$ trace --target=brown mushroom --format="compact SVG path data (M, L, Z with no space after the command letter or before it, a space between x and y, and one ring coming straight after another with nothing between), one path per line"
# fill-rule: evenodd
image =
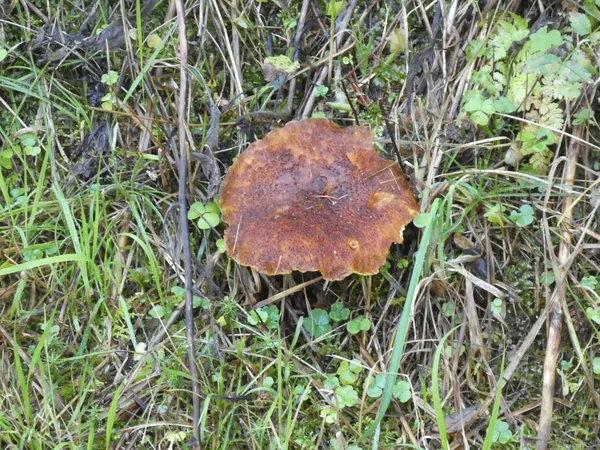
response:
M403 242L402 230L420 212L414 194L396 163L382 159L372 145L372 136L369 127L354 127L342 128L324 118L290 122L281 129L270 132L261 140L254 143L234 162L224 179L220 191L220 202L224 221L230 225L224 234L228 254L240 264L252 267L267 275L287 274L293 271L319 271L326 280L340 280L352 273L375 274L384 263L391 244Z

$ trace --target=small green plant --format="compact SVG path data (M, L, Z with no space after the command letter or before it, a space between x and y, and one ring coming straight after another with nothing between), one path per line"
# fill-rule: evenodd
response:
M33 132L29 132L19 135L18 139L20 143L20 147L25 155L30 156L37 156L41 151L37 137Z
M323 336L332 330L332 326L330 324L330 319L328 314L325 310L318 308L312 310L310 316L303 320L303 325L309 334L314 338L319 338Z
M324 388L333 392L332 402L334 407L329 406L322 408L320 415L324 418L326 423L334 423L337 418L337 411L347 407L352 407L358 402L358 393L353 386L356 382L359 374L362 369L359 362L355 360L350 361L342 360L336 372L338 376L331 376L326 379L324 383Z
M0 152L0 166L3 168L8 170L12 168L12 157L14 156L14 152L12 149L8 148L9 149L5 149Z
M43 253L40 249L34 248L36 249L23 249L21 253L22 257L25 262L34 261L42 258L43 257Z
M116 84L119 78L119 74L115 71L111 71L106 74L102 75L101 82L108 86L109 92L103 96L101 100L102 102L101 107L108 111L112 111L113 107L116 103L116 97L113 86Z
M455 356L458 350L458 355L461 356L463 355L466 349L464 345L462 345L459 347L457 342L452 342L454 343L447 344L444 348L444 354L445 354L447 358L451 358Z
M381 396L385 387L385 383L386 379L385 375L379 374L372 378L371 379L369 385L367 389L367 396L373 398L377 398Z
M270 305L270 306L259 308L250 312L248 316L248 324L255 326L261 323L265 324L267 328L271 330L275 330L279 328L279 311L276 305Z
M354 406L358 400L358 394L354 388L349 385L344 386L340 386L335 389L335 400L336 404L340 409L342 408Z
M340 384L339 378L337 376L333 376L327 378L324 383L324 388L330 390L332 390L339 386Z
M571 370L573 368L573 364L571 361L563 360L562 360L560 364L561 369L563 372L567 372Z
M327 86L321 85L317 85L315 88L315 93L316 97L325 97L329 91L329 89Z
M226 252L226 247L225 240L221 238L216 241L216 245L219 252L220 253L222 254Z
M505 444L509 442L512 438L512 433L509 429L508 423L501 421L497 421L494 430L492 441L496 443Z
M586 276L581 279L580 284L582 287L591 290L595 290L598 284L598 279L594 276Z
M286 30L290 30L296 27L297 23L297 20L294 18L286 18L284 16L283 20L283 23L284 27Z
M101 80L101 82L109 86L115 85L118 80L119 76L117 72L115 71L110 71L109 73L102 75Z
M594 322L600 325L600 309L595 309L589 306L586 310L586 314L589 319Z
M526 155L534 171L545 172L552 157L551 147L557 142L555 130L561 130L564 119L564 102L574 100L580 96L584 86L592 82L597 72L589 57L593 39L588 39L592 31L589 20L585 14L570 12L571 29L561 31L544 26L531 34L526 21L514 13L497 23L489 39L472 41L467 48L467 58L477 63L477 69L473 71L471 88L464 92L461 110L475 123L491 134L495 134L507 124L501 114L520 114L525 120L518 131L513 147L508 150L505 158L506 164L515 165ZM591 113L582 113L574 118L581 123L591 118ZM515 44L520 41L524 41L514 54Z
M491 303L491 311L494 316L500 316L502 313L503 302L500 298L495 298Z
M494 100L485 97L481 91L468 91L463 97L464 102L463 106L463 110L469 113L472 121L476 124L482 126L487 126L491 115L496 112L496 107L494 104Z
M335 302L331 307L329 315L330 319L336 322L341 322L348 319L350 315L350 310L344 306L343 302Z
M337 411L335 408L331 407L324 407L320 412L320 416L324 419L326 424L332 424L336 422L337 418Z
M383 374L379 374L372 378L371 378L366 392L368 397L373 398L379 398L383 393L386 381L386 376ZM392 393L393 397L397 399L399 402L404 403L408 402L412 396L411 387L407 381L403 380L398 380L395 384Z
M593 115L592 111L589 109L582 109L573 115L572 125L579 125L584 124L588 122L592 119Z
M205 204L200 202L196 202L189 206L188 219L193 221L197 219L196 225L202 230L209 230L219 225L221 220L220 215L220 207L214 202L209 202Z
M549 287L550 286L555 282L555 276L553 272L554 271L546 271L541 274L541 281L544 285Z
M493 225L502 226L504 223L504 214L503 214L506 209L507 208L500 204L490 205L486 206L486 211L483 216Z
M148 312L149 315L154 318L168 318L172 313L174 308L178 306L185 297L185 289L179 286L175 286L170 289L172 296L166 297L167 303L163 304L154 304ZM206 310L211 307L211 303L206 297L193 296L192 304L194 308L200 307Z
M274 384L274 380L273 377L269 376L268 376L263 379L263 387L267 389L268 389L272 388Z
M390 261L386 261L381 267L379 270L379 273L384 274L390 273L389 272L390 267L391 269L391 265Z
M599 375L600 375L600 357L594 357L592 361L592 366L594 374Z
M409 260L405 258L402 258L398 260L396 266L400 269L404 269L409 267L410 263L410 261Z
M342 361L337 371L337 373L339 376L340 383L346 385L353 385L357 379L357 375L362 369L358 361L352 361L350 362L346 361Z
M347 323L346 326L348 332L353 335L357 334L362 331L368 331L371 327L371 321L363 316L360 316L352 320Z
M37 156L42 152L36 134L32 132L25 132L17 135L16 140L11 147L5 149L0 152L0 167L9 170L13 168L13 159L16 155L27 156Z
M404 403L408 402L412 397L412 392L410 383L404 380L398 380L395 384L393 389L392 394L399 402Z
M534 212L533 208L529 205L521 205L518 212L514 210L511 211L510 218L517 226L521 227L525 227L529 225L533 222L534 216Z
M444 302L442 305L441 309L444 316L449 318L453 316L455 312L455 304L451 302Z
M163 43L163 41L159 34L155 33L149 35L146 42L147 46L151 49L155 49L160 47Z
M334 19L342 12L348 2L345 0L338 1L332 0L330 0L327 5L327 15Z

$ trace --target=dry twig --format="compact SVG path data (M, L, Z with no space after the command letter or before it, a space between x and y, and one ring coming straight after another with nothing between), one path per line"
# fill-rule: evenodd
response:
M538 439L535 450L546 450L550 436L554 397L556 367L561 338L561 332L563 317L562 299L565 295L566 264L570 257L569 251L571 239L571 234L565 222L573 217L573 196L566 196L563 205L563 219L567 219L562 226L561 239L557 258L553 263L556 283L556 287L548 301L546 308L549 320L546 350L543 371L543 381L542 400L538 432ZM578 138L572 138L567 151L565 165L563 171L563 185L573 188L579 150L580 138L582 131L581 126L575 126L572 134ZM548 230L546 230L546 238L551 242Z
M177 0L176 3L179 32L180 70L180 85L178 110L179 132L179 188L178 193L180 218L179 222L183 251L185 280L186 322L186 332L190 374L192 381L193 411L193 431L194 441L190 447L200 449L199 424L200 420L200 389L197 368L194 357L195 353L194 348L193 298L192 291L193 286L191 254L187 216L187 204L186 200L187 184L187 141L186 124L185 120L186 114L187 86L187 63L188 55L185 20L185 9L183 0Z

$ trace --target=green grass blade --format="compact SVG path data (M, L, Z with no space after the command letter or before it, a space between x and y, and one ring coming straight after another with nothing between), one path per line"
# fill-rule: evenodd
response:
M136 91L138 85L144 80L147 73L149 71L154 67L156 59L160 53L164 48L165 44L171 37L177 26L173 25L168 29L166 36L162 39L162 43L154 50L148 59L142 69L133 81L129 89L123 99L122 102L124 105L129 99Z
M86 256L79 254L66 254L43 258L12 266L5 267L0 269L0 277L3 276L44 266L64 262L78 262L85 263L91 261Z
M121 393L126 385L123 381L116 391L111 402L110 408L108 412L107 418L106 429L106 439L105 446L106 450L110 449L111 436L115 421L118 408L118 404Z
M77 254L84 254L78 233L75 219L60 186L61 185L60 181L56 178L58 174L54 173L54 177L52 189L61 208L71 239L74 248ZM87 266L84 261L79 265L81 272L82 278L87 292L91 292L91 288L87 271Z
M127 304L122 296L119 296L119 305L123 314L126 325L129 333L133 348L137 350L137 340L135 336L135 333L131 319L131 317L129 313Z
M433 363L432 372L432 398L434 406L436 421L441 442L441 449L449 449L449 445L447 435L445 424L445 416L442 408L438 377L439 364L444 346L444 343L453 332L460 327L460 324L448 332L439 343L436 350Z
M486 434L486 437L484 441L483 450L489 450L493 443L493 437L497 422L500 403L502 396L502 390L505 384L503 376L505 363L505 353L503 353L501 369L498 381L498 385L496 391L492 412Z
M429 214L430 220L425 227L419 247L418 253L412 273L407 293L405 305L399 321L392 353L387 369L388 374L386 378L386 382L377 416L366 431L360 437L359 442L363 441L377 429L386 412L391 400L394 385L397 377L397 373L402 356L408 330L410 319L414 305L418 285L426 256L430 245L434 230L437 224L437 212L439 204L439 199L436 199L431 206Z
M21 393L21 396L23 404L23 408L25 419L27 423L31 423L31 406L29 396L29 391L28 386L19 354L20 348L17 342L16 335L13 339L13 349L15 370Z
M44 330L41 336L39 337L38 342L33 352L30 363L30 367L28 375L28 381L29 381L34 371L36 366L40 361L41 357L41 353L47 343L49 335L50 335L56 310L53 310L52 314L48 320L44 324Z

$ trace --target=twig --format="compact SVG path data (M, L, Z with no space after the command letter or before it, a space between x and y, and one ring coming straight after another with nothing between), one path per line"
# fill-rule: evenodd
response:
M359 0L353 0L346 6L345 15L342 21L336 29L337 36L334 40L335 44L334 49L331 50L330 55L330 59L334 54L336 49L342 47L345 42L351 38L345 36L349 22ZM300 118L304 119L309 117L313 109L316 98L316 86L323 84L328 74L329 67L329 66L322 67L319 72L305 102L304 106L299 114Z
M569 251L571 239L571 235L565 223L563 223L557 261L553 261L553 267L555 275L556 287L546 305L549 319L547 341L543 372L542 400L538 431L538 440L536 444L536 450L546 450L550 437L554 398L556 366L561 339L561 332L563 317L563 312L561 299L565 294L566 269L564 265L568 261L570 256ZM573 136L567 150L565 165L563 171L563 185L569 187L573 186L579 151L580 138L582 130L581 126L576 126L573 130ZM571 219L573 215L572 205L574 200L572 196L567 196L563 204L563 219ZM549 244L551 237L547 236Z
M192 278L192 268L187 211L186 193L187 189L187 139L186 126L187 70L188 52L186 34L184 0L176 0L177 17L179 29L180 75L180 85L178 110L179 134L179 187L178 192L180 219L179 224L183 250L185 285L186 317L186 331L189 366L192 386L193 422L193 441L190 447L196 450L200 450L200 436L199 432L200 414L200 389L197 370L194 355L194 330L192 296L193 283Z
M300 48L300 43L304 30L305 23L309 5L311 3L310 0L303 0L302 6L294 39L293 46L292 60L297 61Z

